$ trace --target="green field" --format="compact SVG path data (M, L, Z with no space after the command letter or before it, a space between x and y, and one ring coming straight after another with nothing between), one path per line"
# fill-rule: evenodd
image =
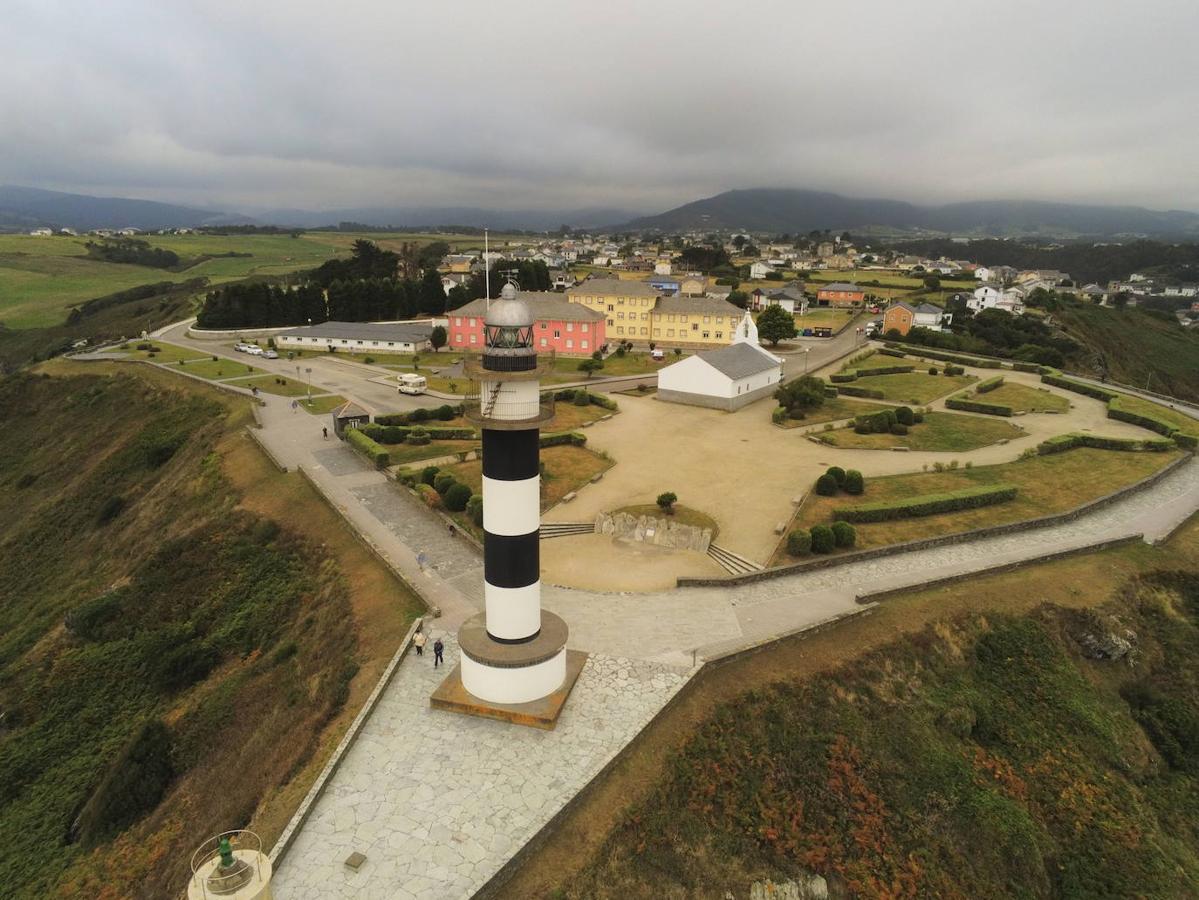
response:
M1169 423L1184 433L1199 436L1199 421L1185 414L1163 405L1146 400L1130 395L1120 394L1117 402L1120 409L1160 420Z
M808 410L803 419L787 419L780 423L781 428L798 428L828 422L850 419L857 415L879 411L890 407L886 405L869 401L861 401L845 397L826 398L820 407Z
M309 393L310 389L307 383L290 378L271 375L263 375L253 378L240 379L231 383L237 386L249 389L257 386L259 391L276 395L290 397L301 397Z
M182 369L188 373L203 378L213 380L223 380L247 375L264 374L262 370L246 364L222 358L216 361L209 358L184 364Z
M996 443L1000 440L1018 438L1025 434L1024 430L1007 421L989 417L939 412L929 412L924 415L924 422L909 426L909 434L897 435L886 433L857 434L852 427L820 435L821 439L832 446L847 449L888 449L894 447L906 447L915 451L935 451L958 452L976 449Z
M918 371L913 373L872 376L860 379L851 383L850 387L884 391L883 399L894 402L924 404L954 391L958 391L979 380L972 376L932 376Z
M346 402L346 398L338 395L328 395L324 396L315 397L310 401L301 401L300 406L308 412L315 415L321 415L329 413Z

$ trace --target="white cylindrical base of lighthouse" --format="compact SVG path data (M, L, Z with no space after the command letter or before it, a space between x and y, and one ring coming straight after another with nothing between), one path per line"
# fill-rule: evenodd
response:
M474 696L492 703L507 704L521 704L542 698L561 688L566 676L566 650L562 649L549 659L542 662L517 668L504 668L488 665L472 659L463 652L461 659L461 676L464 687Z

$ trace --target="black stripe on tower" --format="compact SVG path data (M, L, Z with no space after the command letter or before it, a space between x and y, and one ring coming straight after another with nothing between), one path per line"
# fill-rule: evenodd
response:
M485 532L484 549L484 576L487 583L498 588L520 588L536 583L539 579L539 535L537 530L528 534L512 536L500 535Z
M482 438L483 459L482 464L482 475L492 479L506 481L520 481L539 475L539 433L538 429L512 430L497 430L484 428Z

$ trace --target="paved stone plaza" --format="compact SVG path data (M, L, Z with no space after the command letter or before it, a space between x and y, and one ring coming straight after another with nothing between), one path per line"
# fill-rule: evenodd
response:
M591 656L553 732L429 709L429 695L458 660L452 636L446 636L446 667L433 670L431 649L421 658L410 652L278 869L273 885L276 900L463 898L471 896L613 757L685 683L691 672L644 661ZM343 860L356 850L367 856L357 873L346 867Z

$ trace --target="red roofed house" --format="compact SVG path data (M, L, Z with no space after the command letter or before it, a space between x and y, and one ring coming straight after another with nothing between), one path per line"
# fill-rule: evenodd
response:
M550 349L561 355L586 357L606 344L606 318L603 313L569 301L562 292L525 292L521 291L518 297L527 304L534 315L534 347L539 351ZM447 313L449 324L449 349L458 351L481 352L484 346L483 320L486 314L487 300L480 298Z
M834 282L820 286L817 292L817 305L843 307L861 304L865 302L865 290L856 284L840 282Z

